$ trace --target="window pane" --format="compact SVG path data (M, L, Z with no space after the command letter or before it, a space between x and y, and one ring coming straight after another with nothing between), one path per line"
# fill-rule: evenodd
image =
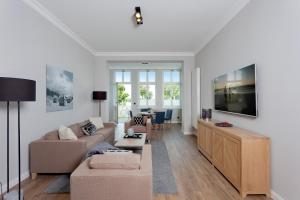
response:
M154 106L155 104L155 88L156 90L155 85L149 85L148 88L149 86L148 94L149 92L148 99L148 105L150 106Z
M122 73L124 72L115 72L115 81L118 82L122 82Z
M140 98L139 105L142 106L146 106L147 104L147 102L149 98L149 93L147 85L139 85L139 100Z
M124 80L122 81L127 82L131 82L131 73L129 72L124 72Z
M155 72L148 72L148 82L155 82L156 81L155 78L155 74L156 76Z
M180 106L180 84L165 84L164 87L164 95L163 93L164 106Z
M169 100L164 100L164 106L168 107L172 106L172 103L171 102L173 101Z
M173 99L178 100L180 100L180 91L181 93L180 89L180 85L178 84L174 84L173 87L172 96L173 94Z
M173 106L180 106L180 100L173 100Z
M147 100L141 99L140 98L140 102L139 105L142 106L146 106L147 104Z
M163 78L164 82L170 82L171 80L171 72L169 71L164 71L163 74Z
M139 82L146 82L147 80L146 81L147 72L139 72Z
M172 74L172 82L180 82L180 75L179 71L173 71Z

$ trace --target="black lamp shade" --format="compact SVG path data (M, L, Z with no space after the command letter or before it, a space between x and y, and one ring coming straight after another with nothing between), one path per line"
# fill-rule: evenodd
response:
M93 94L93 100L106 100L107 98L107 92L105 91L94 91Z
M35 101L36 99L36 81L25 79L14 78L4 77L0 77L0 101Z

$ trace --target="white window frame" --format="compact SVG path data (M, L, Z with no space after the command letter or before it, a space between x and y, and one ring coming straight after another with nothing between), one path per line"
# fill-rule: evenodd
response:
M115 70L114 73L114 77L113 75L114 79L114 83L124 83L124 84L128 83L132 83L132 72L128 70ZM117 81L116 78L116 73L118 72L122 72L122 81ZM124 73L126 72L130 73L130 80L126 82L124 79Z

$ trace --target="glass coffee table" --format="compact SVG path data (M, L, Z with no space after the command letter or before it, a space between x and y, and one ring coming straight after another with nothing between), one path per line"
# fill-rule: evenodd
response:
M140 138L125 138L123 137L116 142L114 146L118 148L125 149L133 150L137 150L142 149L145 143L146 139L146 133L139 133L137 134L142 134L142 137Z

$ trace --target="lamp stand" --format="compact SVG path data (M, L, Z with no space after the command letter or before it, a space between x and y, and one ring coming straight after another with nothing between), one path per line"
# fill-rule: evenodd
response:
M9 101L7 101L7 193L9 193L9 159L10 161L9 156L9 150L10 146L9 145Z
M19 183L18 188L19 192L18 190L19 194L19 200L21 200L21 149L20 145L21 147L20 142L21 142L20 139L20 101L18 101L18 156L19 172Z
M99 102L99 117L101 117L101 99Z
M7 193L4 197L4 200L23 200L24 198L23 191L21 191L21 154L20 141L21 143L20 136L20 101L16 102L18 103L18 168L19 166L18 173L18 191L15 191L9 192L9 159L8 157L7 168L8 175L7 176L8 180L7 181ZM9 102L7 102L7 118L9 121ZM8 127L7 132L9 136L9 123L7 120ZM9 156L9 152L8 150L7 156ZM8 143L9 145L9 141L8 139ZM9 148L8 149L9 151Z

